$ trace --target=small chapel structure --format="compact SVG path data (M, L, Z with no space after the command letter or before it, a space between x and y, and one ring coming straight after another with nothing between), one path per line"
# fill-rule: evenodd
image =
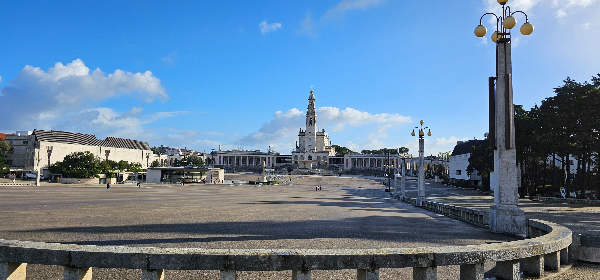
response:
M335 151L331 144L329 137L325 132L325 128L320 131L317 128L317 117L316 113L314 91L311 89L309 99L306 117L306 125L305 130L299 129L299 140L296 144L296 149L292 153L292 159L294 164L297 164L300 169L310 169L327 166L329 156L335 156Z

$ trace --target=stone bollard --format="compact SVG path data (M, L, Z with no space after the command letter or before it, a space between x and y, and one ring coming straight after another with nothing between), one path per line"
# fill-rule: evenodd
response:
M597 235L579 234L580 245L577 249L577 253L576 256L578 260L586 261L589 262L600 263L600 236Z
M0 262L0 280L25 280L26 278L26 270L27 264L25 263Z

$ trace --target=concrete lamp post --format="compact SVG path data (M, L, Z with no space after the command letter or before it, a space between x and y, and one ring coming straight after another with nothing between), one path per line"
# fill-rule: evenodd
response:
M401 197L405 197L406 195L405 182L406 184L406 163L405 161L409 156L406 152L405 150L400 150L401 154L399 154L400 158L402 159L401 174Z
M493 13L486 13L480 17L480 24L476 27L474 32L477 37L485 36L487 29L482 24L483 16L492 15L496 18L496 31L492 34L491 39L496 45L496 77L489 77L489 137L490 147L494 149L494 179L491 183L494 193L494 199L495 205L490 208L490 231L498 233L506 233L518 235L526 235L526 222L524 213L518 206L518 192L516 158L513 97L512 82L511 39L511 29L516 26L517 21L512 15L519 13L525 15L525 22L520 29L522 35L530 35L533 31L533 25L529 23L527 15L521 11L511 12L510 6L505 5L509 0L497 0L502 7L502 15L497 15Z
M419 171L418 184L418 190L417 205L421 207L423 202L426 199L425 194L424 161L424 136L425 134L424 129L428 129L428 127L423 128L424 121L422 119L420 122L421 127L414 127L419 130L418 134L419 134L419 167L418 173ZM427 136L433 136L429 128ZM414 129L410 135L416 136Z

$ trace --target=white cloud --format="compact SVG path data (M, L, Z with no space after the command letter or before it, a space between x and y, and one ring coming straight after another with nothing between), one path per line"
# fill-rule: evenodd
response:
M320 18L318 22L315 22L311 13L307 12L306 16L300 25L299 33L305 34L315 39L318 37L317 33L317 29L328 24L337 20L343 19L348 12L356 10L365 10L370 7L375 6L388 0L343 0L323 14Z
M360 126L368 124L398 124L409 123L412 121L410 117L407 117L396 114L380 113L382 114L371 114L367 112L357 110L352 108L348 108L341 110L335 107L322 107L317 110L317 119L321 119L321 123L332 124L332 132L336 132L343 131L347 125L356 126Z
M93 105L110 98L115 98L121 95L130 95L150 103L157 98L165 101L169 98L159 79L149 71L142 73L132 73L117 69L112 74L106 74L98 68L92 72L79 58L65 65L59 62L45 71L40 68L27 65L19 73L16 78L0 89L0 120L0 129L4 130L37 129L62 129L76 122L89 130L89 123L81 123L83 119L107 125L119 126L124 128L133 124L131 119L119 118L117 113L108 108L93 108ZM126 114L130 115L140 113L142 109L136 107Z
M570 0L566 1L562 0L561 1L555 0L551 1L533 0L515 0L508 3L512 11L523 11L527 13L534 7L539 4L545 5L549 5L556 10L554 13L557 18L561 18L569 15L566 9L581 8L585 8L597 2L599 0ZM484 5L487 11L496 13L497 15L502 14L501 9L501 5L498 4L496 0L483 0ZM490 23L495 23L495 18L490 19Z
M0 85L2 82L2 77L0 75Z
M560 10L557 10L555 14L556 16L556 18L561 18L566 16L567 15L565 11L562 9L558 9Z
M439 152L452 152L458 141L465 141L469 139L465 138L459 138L452 136L449 138L432 138L436 136L430 137L425 137L425 156L432 155L438 155ZM407 143L399 143L392 147L406 147L409 149L409 153L416 157L418 156L418 152L419 148L418 143L418 137L413 137L414 139Z
M365 9L371 6L374 6L382 2L382 0L343 0L334 7L328 10L327 12L323 17L326 19L334 19L342 17L349 11L356 10L367 10Z
M275 31L278 29L279 29L283 26L282 25L281 23L274 23L268 24L265 20L259 24L259 28L262 34L264 34Z
M301 23L300 31L298 32L305 34L314 39L318 38L316 31L316 24L313 19L312 14L308 11L305 17L305 18Z
M411 118L402 116L398 114L373 114L351 108L347 108L343 110L335 107L322 107L317 109L317 125L318 129L327 128L331 128L331 132L343 132L348 126L357 127L364 127L366 132L372 141L367 145L376 145L378 140L387 137L386 130L395 126L411 122ZM270 146L280 152L288 152L295 148L295 143L298 139L298 133L300 128L304 129L305 125L305 113L295 108L284 112L278 111L274 113L273 118L270 122L264 123L260 129L256 132L244 135L234 142L234 145L240 145L252 149ZM371 126L375 127L374 131Z
M588 22L583 24L580 26L584 29L589 29L590 27L590 23Z
M178 55L177 51L175 51L162 58L162 61L167 64L172 65L175 63L175 59L176 59Z
M361 152L357 150L360 149L358 148L360 147L351 141L347 141L345 147L346 147L351 150L357 152Z

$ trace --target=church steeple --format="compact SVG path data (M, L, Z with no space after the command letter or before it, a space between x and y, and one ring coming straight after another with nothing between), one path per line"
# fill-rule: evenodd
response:
M309 101L306 116L306 131L308 132L312 131L314 136L316 132L316 115L315 102L314 91L312 90L311 89L310 94L308 101Z

